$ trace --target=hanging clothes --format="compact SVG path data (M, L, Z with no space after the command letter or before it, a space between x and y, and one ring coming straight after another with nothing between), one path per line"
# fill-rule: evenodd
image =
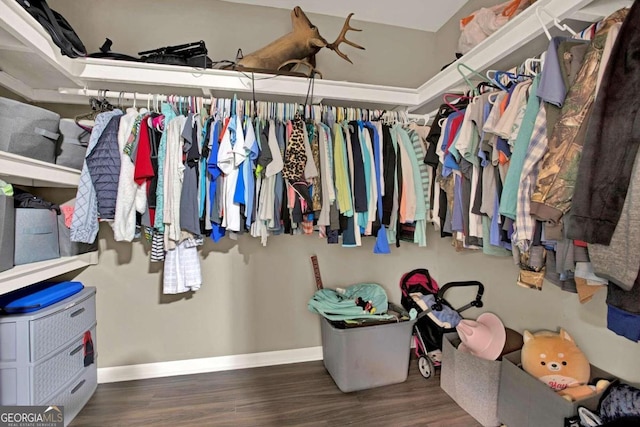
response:
M563 215L569 210L577 177L578 167L587 126L585 119L589 113L595 97L595 89L602 52L609 30L614 23L623 21L626 15L626 11L619 11L606 19L590 45L575 83L569 90L559 121L555 125L553 133L549 141L549 152L545 157L537 181L535 190L532 196L531 211L540 220L558 223Z
M70 234L71 242L93 243L97 237L98 231L98 204L96 191L91 174L89 170L86 158L90 155L98 144L103 133L110 123L112 118L123 114L120 110L116 109L112 111L99 114L96 118L87 149L83 168L81 172L80 179L76 196L76 201ZM117 129L115 137L117 143Z

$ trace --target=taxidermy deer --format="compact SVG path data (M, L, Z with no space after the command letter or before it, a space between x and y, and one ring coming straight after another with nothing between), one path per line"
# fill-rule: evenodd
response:
M281 37L264 47L243 57L237 62L240 67L271 70L291 69L301 64L309 67L313 72L318 73L315 69L315 55L323 48L328 48L334 51L342 58L351 63L349 57L339 50L339 45L343 42L356 48L364 50L365 48L345 38L348 30L361 31L350 26L350 20L354 13L349 14L338 37L333 43L329 43L321 36L317 27L311 23L300 7L296 6L291 13L293 31Z

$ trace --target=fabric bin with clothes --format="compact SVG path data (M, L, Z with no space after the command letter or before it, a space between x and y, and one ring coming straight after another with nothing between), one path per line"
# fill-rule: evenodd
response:
M7 196L0 192L0 216L3 220L0 224L0 271L8 270L14 266L15 214L13 196Z
M441 388L463 409L471 415L484 426L496 426L500 425L497 414L497 403L501 361L478 358L472 354L458 350L457 346L460 342L456 333L449 333L444 335L442 349L442 364L440 382Z
M567 425L564 420L577 416L579 407L585 407L591 410L595 410L603 392L596 393L586 398L575 401L570 401L564 398L546 384L528 373L521 368L521 351L516 351L504 357L501 366L500 383L498 401L498 417L501 422L509 426L535 427L539 426L552 427L562 427ZM591 364L591 380L602 379L615 379L612 375L596 367Z
M75 120L65 118L60 120L60 127L61 141L57 149L55 162L59 165L68 167L79 170L82 170L91 132L77 124Z
M476 320L462 319L456 328L457 332L451 332L444 334L442 342L442 364L440 380L440 386L458 405L466 411L485 427L500 425L497 409L502 359L502 356L522 347L523 340L521 334L509 328L505 328L500 319L494 313L482 313Z
M0 150L39 160L54 164L59 133L60 116L56 113L39 107L0 97Z
M60 253L58 237L58 228L57 215L56 211L47 209L23 208L15 208L15 244L14 261L15 265L19 265L52 259L60 257Z
M98 238L94 242L90 244L78 242L72 242L70 238L71 231L65 222L65 215L63 214L57 216L58 229L58 233L60 256L73 256L95 251L98 249Z
M75 207L75 199L74 199L60 205L61 214L59 215L57 220L58 224L58 234L60 250L60 256L73 256L95 251L98 249L98 237L93 243L71 242L71 226L73 214Z

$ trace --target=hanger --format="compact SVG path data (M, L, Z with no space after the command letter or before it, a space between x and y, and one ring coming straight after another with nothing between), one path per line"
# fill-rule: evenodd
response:
M475 91L476 89L474 84L469 80L468 75L463 72L460 68L463 68L470 72L470 75L474 75L478 77L485 82L490 83L490 81L484 76L475 70L463 63L459 63L457 66L457 70L462 77L466 83L470 90Z
M536 8L536 15L545 34L548 40L553 39L549 31L542 18L541 13L545 13L548 17L552 18L552 22L554 26L562 31L568 31L573 37L577 36L577 33L565 24L561 24L559 20L553 15L543 7L540 6Z
M447 106L451 108L456 111L461 111L453 104L455 104L462 100L472 100L473 98L472 96L468 96L464 94L449 93L445 93L444 95L443 93L443 100Z
M504 91L508 90L506 86L503 85L497 76L500 71L498 70L487 70L486 75L490 82L486 84L491 84L498 87L500 89Z

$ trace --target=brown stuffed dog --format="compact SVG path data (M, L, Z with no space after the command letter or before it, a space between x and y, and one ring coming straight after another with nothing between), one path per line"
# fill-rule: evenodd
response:
M599 381L596 387L587 385L590 378L590 365L585 355L578 347L571 337L563 328L559 333L548 331L543 331L532 334L528 331L524 331L524 343L521 354L522 366L525 371L543 382L556 391L567 400L578 400L593 394L607 387L610 383L605 380Z

